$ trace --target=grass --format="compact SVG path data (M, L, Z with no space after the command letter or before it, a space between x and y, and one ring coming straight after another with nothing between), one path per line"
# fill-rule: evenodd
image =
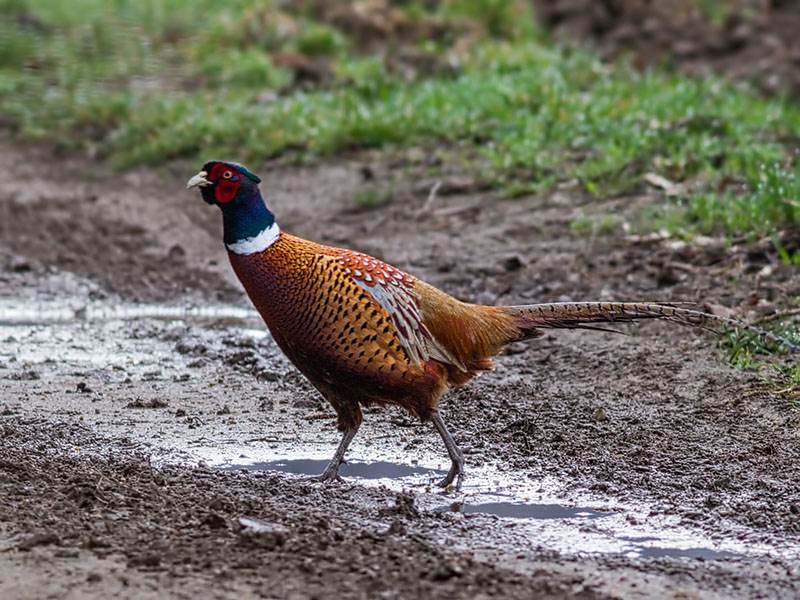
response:
M729 331L719 345L731 365L755 371L770 388L780 390L800 409L800 363L795 359L788 358L783 362L765 359L778 351L775 343L753 333L744 331ZM795 344L800 344L800 330L787 314L786 318L777 319L767 327L768 331L784 338Z
M696 8L707 18L705 19L718 27L721 27L730 14L733 8L731 0L695 0Z
M237 0L220 5L209 0L114 1L78 0L68 5L54 0L0 0L0 11L7 16L0 24L0 110L4 122L21 136L108 158L121 169L136 164L156 165L175 158L221 156L254 163L286 153L307 160L355 148L434 147L460 157L507 196L538 192L566 180L577 180L588 193L604 198L640 187L644 173L656 173L684 187L677 199L660 205L645 221L647 227L665 227L679 235L713 232L756 239L800 223L797 151L800 108L786 99L765 99L744 86L730 84L712 75L698 79L657 71L639 72L624 63L606 66L584 50L553 47L538 35L526 1L474 0L402 3L399 18L407 30L440 31L438 35L384 40L386 51L377 55L337 24L326 22L312 4ZM324 63L323 81L298 86L286 64L286 56ZM434 62L434 69L397 68L395 48L408 48Z

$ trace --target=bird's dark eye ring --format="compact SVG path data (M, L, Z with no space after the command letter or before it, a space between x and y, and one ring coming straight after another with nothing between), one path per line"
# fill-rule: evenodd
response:
M226 179L230 179L232 176L232 172L230 171L225 171L222 176Z

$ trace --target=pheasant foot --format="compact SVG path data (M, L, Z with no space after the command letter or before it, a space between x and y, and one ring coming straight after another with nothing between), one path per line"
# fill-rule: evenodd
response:
M456 491L460 490L465 476L463 452L458 448L453 437L448 430L439 412L434 410L432 420L435 427L442 438L451 460L451 467L447 475L437 484L441 487L446 488L456 481L455 487Z
M310 481L343 481L338 471L341 464L345 462L344 458L347 448L358 431L358 427L346 430L333 457L321 474L307 478Z

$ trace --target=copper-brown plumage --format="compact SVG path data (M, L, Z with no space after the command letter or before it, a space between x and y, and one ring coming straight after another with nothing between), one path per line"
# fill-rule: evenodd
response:
M424 419L428 419L431 406L427 398L438 397L444 389L442 380L445 368L432 362L412 364L392 324L390 314L350 278L337 260L337 250L282 233L277 242L260 254L243 256L229 252L232 266L281 349L337 410L339 428L343 431L359 426L362 420L360 406L390 402L401 406Z
M321 245L279 231L258 192L258 178L239 165L215 161L206 165L188 184L200 186L205 199L222 207L231 264L280 348L335 409L343 439L321 479L335 478L346 449L362 421L362 407L377 404L396 404L424 421L433 421L447 448L453 465L442 485L463 477L463 458L437 411L438 400L449 387L464 384L493 365L492 360L508 343L540 336L542 328L581 328L596 323L658 318L699 326L713 320L751 329L745 324L691 310L658 303L557 303L501 307L481 306L463 302L375 258L349 250ZM762 334L800 350L788 341L758 330Z

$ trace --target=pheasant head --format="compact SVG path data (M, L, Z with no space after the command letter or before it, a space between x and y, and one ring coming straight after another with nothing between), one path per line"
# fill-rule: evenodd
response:
M187 182L187 188L199 187L205 202L219 206L223 214L224 241L229 250L238 254L250 254L264 250L277 240L280 233L273 214L266 206L259 190L260 178L239 163L220 161L208 161L199 172Z

